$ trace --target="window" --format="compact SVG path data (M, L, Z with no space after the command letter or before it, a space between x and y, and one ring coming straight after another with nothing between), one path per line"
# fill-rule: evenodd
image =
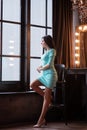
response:
M21 22L21 0L2 0L3 4L3 15L2 13L3 17L3 18L1 19L9 21Z
M11 1L13 0L3 0L2 3L2 18L1 22L2 28L2 52L1 56L2 60L2 76L1 81L20 81L20 75L19 77L20 73L20 40L21 28L20 23L21 25L20 21L21 21L20 15L21 11L21 1L19 0Z
M40 60L41 56L44 52L40 44L41 40L41 37L48 34L52 35L52 0L0 0L0 91L21 91L23 86L23 90L27 88L29 88L29 83L30 83L39 76L38 71L37 73L36 69L40 64Z
M20 81L20 75L19 77L20 73L20 25L18 24L5 23L3 21L2 26L2 79L0 80L5 81Z
M24 0L0 0L0 91L9 91L12 90L13 85L14 87L15 88L20 86L21 88L21 83L22 79L21 74L23 75L22 68L23 70L22 65L21 63L24 52L22 52L22 50L24 51L22 46L23 37L22 39L23 32L22 34L23 18L22 13L24 9ZM12 88L8 89L10 85L11 87ZM4 89L5 87L5 90Z
M29 11L31 12L30 17L30 82L31 82L39 76L38 71L37 73L36 69L40 64L40 60L42 53L43 55L43 50L40 43L41 43L41 37L48 34L51 35L52 35L52 0L31 0L30 5L31 9L30 7L31 10Z

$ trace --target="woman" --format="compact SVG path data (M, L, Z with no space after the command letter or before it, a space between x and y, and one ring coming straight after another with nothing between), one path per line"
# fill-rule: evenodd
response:
M42 65L37 68L37 71L40 73L42 70L42 75L37 79L33 82L31 83L30 87L39 94L43 97L43 103L42 110L40 116L36 125L34 125L34 128L36 128L40 127L45 124L46 124L45 117L47 111L52 99L51 92L52 94L52 90L56 83L57 79L57 73L54 67L54 62L56 54L56 50L54 49L54 45L53 38L49 35L42 37L42 41L41 43L42 47L46 50L44 54L43 54L41 58L42 64ZM41 86L43 86L41 85L45 86L45 90L44 91L39 87Z

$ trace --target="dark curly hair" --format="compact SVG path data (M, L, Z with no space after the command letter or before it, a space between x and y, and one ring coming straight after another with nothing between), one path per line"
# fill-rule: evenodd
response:
M45 36L42 37L42 40L43 38L46 43L50 48L54 48L55 50L55 45L53 39L50 35L47 35Z

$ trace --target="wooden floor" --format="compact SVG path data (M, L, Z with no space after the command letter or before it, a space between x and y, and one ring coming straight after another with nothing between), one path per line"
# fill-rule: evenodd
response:
M0 128L0 130L87 130L87 121L86 123L84 122L72 122L67 125L66 125L62 122L50 122L47 124L48 125L41 128L33 128L33 125L35 124L30 124L26 123L28 124L13 125L8 126L8 128L4 127L6 128Z

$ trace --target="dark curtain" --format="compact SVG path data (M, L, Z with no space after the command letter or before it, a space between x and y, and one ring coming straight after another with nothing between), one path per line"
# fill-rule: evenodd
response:
M72 12L71 8L72 10L72 5L70 1L71 0L53 0L53 36L56 47L57 53L56 60L55 62L59 64L63 64L62 63L66 65L66 67L73 67L74 63L73 64L74 60L73 55L74 54L73 51L72 36Z

